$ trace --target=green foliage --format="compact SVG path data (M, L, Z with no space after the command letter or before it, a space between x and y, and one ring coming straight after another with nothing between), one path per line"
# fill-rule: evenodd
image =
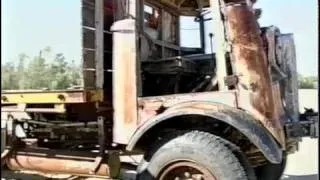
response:
M13 63L9 62L2 66L1 69L1 83L2 89L19 89L18 83L17 83L19 78L18 77L16 69Z
M318 78L314 76L304 77L301 75L298 76L299 84L299 89L317 89L318 87Z
M72 61L70 64L61 53L55 55L53 59L50 59L49 56L51 52L51 48L47 47L41 51L39 55L31 58L25 54L20 54L18 57L17 66L13 62L9 62L1 66L1 80L2 90L34 89L46 89L57 90L66 89L72 86L80 86L82 81L81 80L81 68Z

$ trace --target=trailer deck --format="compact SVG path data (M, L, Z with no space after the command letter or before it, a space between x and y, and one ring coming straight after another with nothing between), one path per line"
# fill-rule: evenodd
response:
M10 104L28 103L39 104L58 103L62 104L75 103L98 102L103 100L103 91L95 90L56 90L52 91L48 90L43 91L39 90L16 90L12 91L2 91L1 94L1 102L3 105Z

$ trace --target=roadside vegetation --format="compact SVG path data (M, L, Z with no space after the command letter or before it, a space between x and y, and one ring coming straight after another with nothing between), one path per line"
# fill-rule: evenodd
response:
M39 56L31 57L23 53L18 55L17 59L12 61L8 61L4 64L1 64L1 90L39 89L49 89L54 90L65 89L69 88L73 86L81 86L82 80L82 70L81 66L77 64L73 61L67 60L62 53L53 54L51 47L46 47L40 51ZM309 76L305 77L301 75L298 76L300 90L301 89L318 89L318 77L314 76Z
M299 84L299 89L318 89L318 77L314 76L305 76L305 77L301 75L298 76Z
M33 89L50 89L52 90L65 89L69 88L73 86L81 86L81 80L82 68L73 61L66 60L62 53L53 54L51 48L47 47L40 51L39 56L31 57L23 53L19 55L16 60L11 61L1 64L1 90L10 90Z

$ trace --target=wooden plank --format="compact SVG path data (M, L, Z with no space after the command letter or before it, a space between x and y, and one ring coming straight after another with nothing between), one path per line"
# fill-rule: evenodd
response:
M83 37L82 40L83 48L86 48L95 49L95 31L89 30L86 28L82 28Z
M92 7L89 5L84 3L82 7L82 26L95 27L94 23L94 19L95 13L94 6Z
M96 30L91 30L87 28L93 28L95 29L95 0L82 0L82 55L83 63L82 61L83 73L83 84L85 89L95 89L95 72L93 71L89 71L86 69L95 69L95 31ZM88 49L92 49L89 52Z
M179 9L179 6L171 1L169 0L160 0L160 2L168 6L170 6L176 9Z
M181 6L186 0L179 0L179 3L178 1L177 5L180 9Z
M137 96L140 97L141 97L143 92L142 90L143 84L141 72L141 62L143 61L142 56L142 41L144 41L140 38L141 43L138 42L140 41L136 41L137 52L136 57L136 68L137 74L136 72L137 78ZM144 33L144 20L143 22L144 16L144 0L138 0L137 3L137 19L138 21L136 22L138 29L136 29L136 33L137 39L139 38L142 33Z
M164 14L165 13L164 9L161 9L161 39L163 43L164 39L165 41L164 36L166 32L165 29L165 25L164 25L166 20ZM163 46L161 46L161 58L165 58L165 50Z
M129 8L128 13L130 17L135 18L136 18L137 13L136 8L137 10L137 2L139 2L139 0L128 0L129 2Z
M220 1L218 0L210 0L210 6L213 13L213 22L214 42L215 40L217 46L216 55L217 76L218 82L219 90L227 90L224 79L227 75L226 56L226 37L224 23L222 19L221 8Z
M104 37L104 1L102 0L96 0L95 5L95 29L96 27L95 36L95 50L96 48L95 55L95 59L96 77L96 88L99 89L103 89L104 79L104 41L103 43Z
M95 69L95 65L94 62L95 62L94 58L95 54L95 49L94 51L90 51L84 50L83 53L83 71L84 85L85 89L95 89L95 71L90 71L87 69Z
M176 8L166 5L165 5L159 1L158 0L154 1L156 0L146 0L146 2L145 0L146 4L148 4L152 6L159 7L157 8L163 9L168 12L169 12L174 15L179 16L180 14L179 10Z
M178 46L171 43L170 43L160 40L151 39L153 42L154 43L160 46L172 49L179 51L182 49Z

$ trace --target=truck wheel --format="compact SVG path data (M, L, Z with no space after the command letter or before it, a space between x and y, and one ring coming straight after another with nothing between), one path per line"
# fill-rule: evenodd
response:
M137 172L137 179L142 180L181 180L185 179L204 180L248 180L245 170L230 148L225 143L225 141L218 137L208 133L196 131L191 131L175 137L170 140L158 144L145 156L145 160L139 165Z

